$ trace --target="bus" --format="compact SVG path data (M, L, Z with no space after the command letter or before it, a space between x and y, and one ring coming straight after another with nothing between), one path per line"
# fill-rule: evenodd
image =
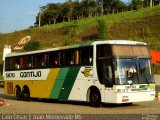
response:
M132 104L133 102L152 101L155 99L155 84L153 79L150 59L151 59L148 48L146 43L142 42L131 41L125 40L108 40L106 41L96 41L89 43L80 44L68 46L54 48L29 52L19 53L10 53L5 56L4 67L5 91L5 95L15 96L18 100L22 100L26 101L32 98L43 98L60 100L65 101L85 101L89 103L93 106L98 106L102 103Z

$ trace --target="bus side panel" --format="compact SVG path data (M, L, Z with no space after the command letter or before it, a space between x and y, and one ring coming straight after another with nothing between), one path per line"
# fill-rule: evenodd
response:
M86 68L85 67L81 67L81 68L78 74L74 84L70 93L68 100L74 100L78 101L76 100L82 101L86 101L87 91L89 87L93 84L92 79L90 75L90 74L87 75L89 76L85 76L84 70L85 72L86 70ZM91 73L91 69L89 70L90 72L88 73ZM90 68L92 67L88 67Z
M49 98L52 90L52 88L54 84L60 69L58 68L53 68L55 69L46 70L47 78L44 80L5 80L5 94L7 95L14 96L15 94L15 87L18 86L21 88L21 92L22 91L24 86L28 86L30 93L30 97L39 98Z
M58 74L54 85L53 86L50 96L50 98L57 99L58 99L60 92L62 88L63 82L64 84L64 81L69 70L69 68L61 68Z
M26 85L30 88L31 88L32 82L33 81L23 80L24 81L16 80L5 80L5 94L11 96L15 96L15 87L18 86L20 87L21 91L23 90L23 86Z
M66 76L65 80L63 84L62 89L60 93L59 98L61 100L68 100L68 98L73 86L79 72L80 68L81 67L71 67L68 72Z
M84 101L87 101L89 96L88 91L90 88L91 87L96 87L98 90L99 88L99 90L101 97L102 103L104 100L104 92L105 88L103 84L100 84L98 79L97 76L93 76L94 71L92 66L84 66L86 67L81 67L81 68L78 74L74 84L70 93L69 96L68 100Z
M11 81L5 81L4 93L7 95L12 96L14 96L15 93L14 88L14 83Z
M53 68L55 69L50 69L49 73L48 74L47 79L42 81L43 80L38 81L38 80L33 81L32 85L29 85L33 87L30 87L31 91L30 89L31 93L31 97L42 98L49 98L52 91L52 88L55 83L56 79L60 69L58 68Z

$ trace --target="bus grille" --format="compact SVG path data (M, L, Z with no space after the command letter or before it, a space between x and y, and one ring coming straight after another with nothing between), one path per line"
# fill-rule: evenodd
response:
M13 94L13 82L7 82L7 93L9 94Z

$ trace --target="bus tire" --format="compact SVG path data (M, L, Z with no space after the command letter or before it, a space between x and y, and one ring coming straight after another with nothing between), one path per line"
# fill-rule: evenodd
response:
M24 89L23 90L22 95L23 101L30 101L30 92L28 87L26 86L22 88Z
M90 105L93 107L100 107L101 105L101 98L100 93L98 89L92 89L90 90L89 99Z
M21 90L19 86L16 86L15 91L15 95L17 100L22 100L22 94Z
M123 103L124 106L130 106L134 103L130 102L132 103Z

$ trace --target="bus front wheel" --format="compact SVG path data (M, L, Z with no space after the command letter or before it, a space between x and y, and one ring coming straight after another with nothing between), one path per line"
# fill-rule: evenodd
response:
M89 100L91 106L94 107L99 107L101 104L101 98L99 90L95 89L91 89L90 91Z

